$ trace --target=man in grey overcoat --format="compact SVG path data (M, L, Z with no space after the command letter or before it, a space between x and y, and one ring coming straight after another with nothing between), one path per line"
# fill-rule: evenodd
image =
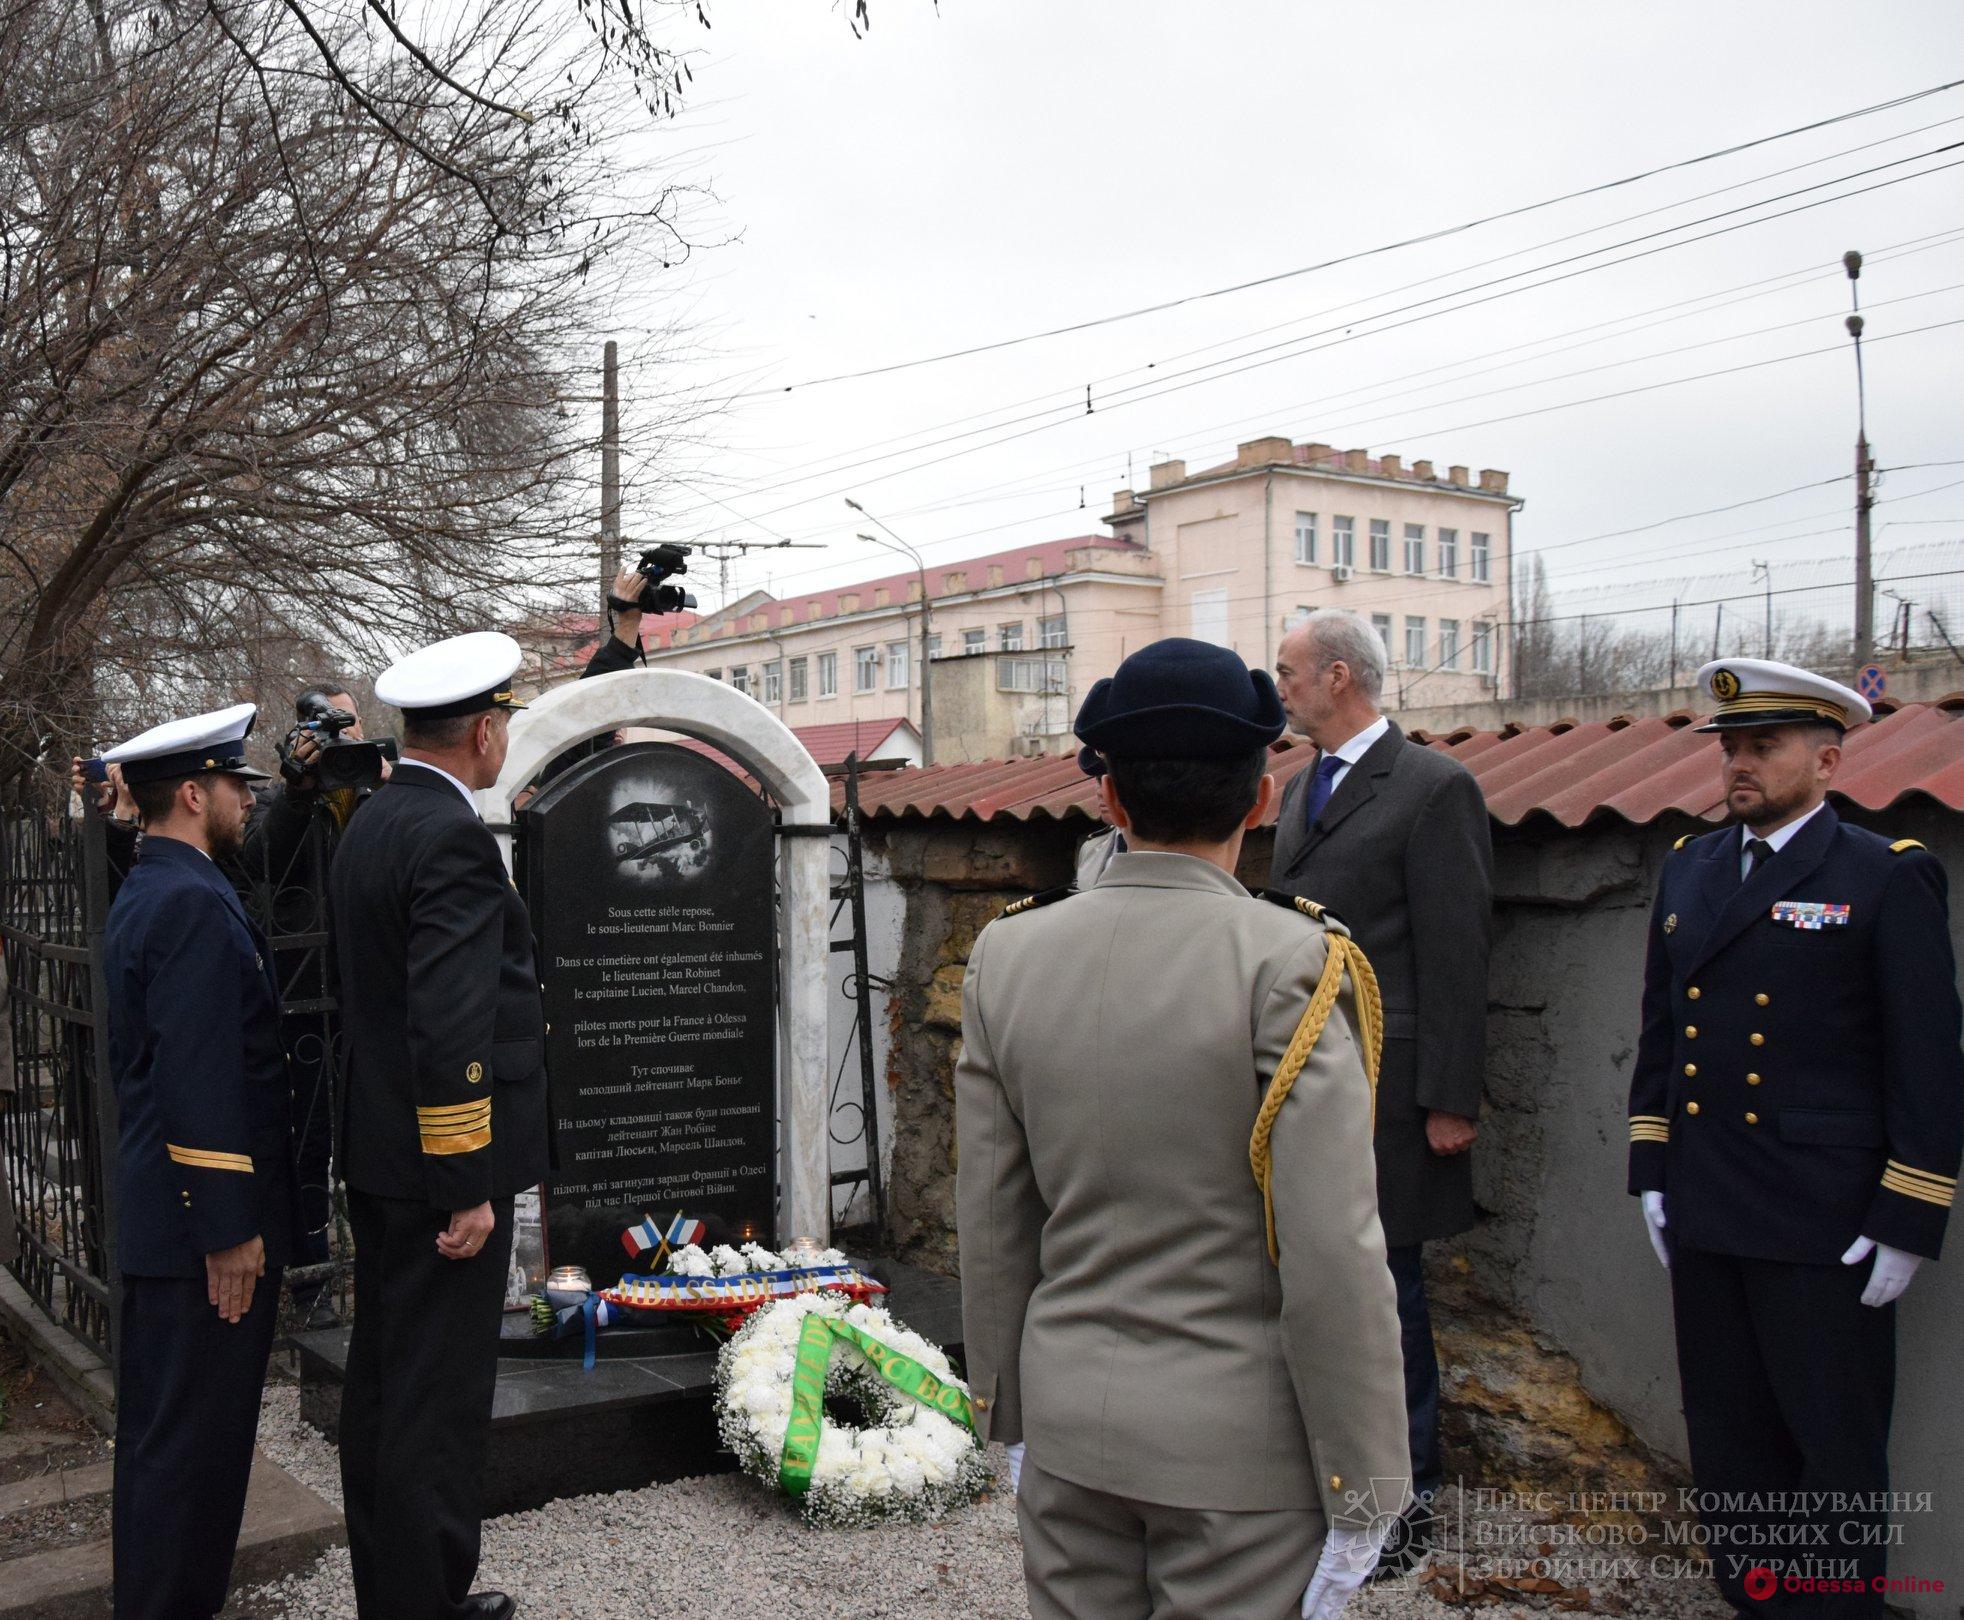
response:
M1088 890L1062 889L1021 902L981 932L967 966L957 1093L957 1212L969 1381L989 1437L1009 1444L1033 1620L1332 1620L1368 1573L1409 1492L1395 1297L1377 1217L1367 1076L1352 969L1291 1086L1284 1063L1329 961L1346 968L1348 942L1287 897L1254 898L1232 876L1245 829L1262 821L1275 793L1265 751L1284 723L1272 680L1225 649L1176 637L1139 650L1085 699L1076 731L1105 757L1105 813L1125 837Z
M1422 1244L1466 1231L1475 1221L1470 1152L1477 1128L1484 1069L1492 883L1489 826L1483 798L1470 772L1448 756L1409 741L1380 710L1387 654L1379 632L1354 612L1323 609L1285 635L1277 654L1277 682L1292 727L1319 748L1317 765L1292 777L1281 797L1270 880L1274 887L1322 904L1347 925L1376 970L1385 1003L1385 1038L1375 1137L1380 1213L1398 1294L1414 1489L1422 1505L1443 1483L1439 1433L1439 1372L1422 1272ZM1426 1515L1417 1510L1386 1552L1382 1572L1408 1567L1426 1543Z

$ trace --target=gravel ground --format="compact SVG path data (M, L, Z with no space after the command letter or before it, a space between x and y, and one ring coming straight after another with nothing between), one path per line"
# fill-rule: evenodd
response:
M511 1592L522 1616L575 1620L777 1620L805 1616L867 1620L1027 1620L1013 1504L1005 1491L933 1525L816 1532L744 1475L722 1475L567 1501L485 1523L480 1586ZM1345 1612L1359 1620L1440 1620L1475 1607L1492 1620L1567 1612L1607 1613L1633 1620L1723 1620L1730 1613L1708 1582L1689 1575L1663 1579L1647 1572L1659 1546L1594 1546L1576 1532L1600 1521L1580 1513L1534 1517L1495 1511L1450 1488L1438 1503L1442 1546L1430 1569L1370 1587ZM354 1620L347 1553L337 1549L297 1576L238 1595L226 1615L253 1620ZM299 1418L296 1389L279 1385L268 1390L259 1443L291 1473L338 1505L339 1486L333 1449ZM1610 1566L1631 1558L1645 1571L1634 1576Z

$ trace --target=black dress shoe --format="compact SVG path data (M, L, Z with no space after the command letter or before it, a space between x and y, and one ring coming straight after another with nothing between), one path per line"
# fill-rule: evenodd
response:
M486 1591L473 1594L468 1598L464 1607L464 1613L468 1620L511 1620L516 1611L514 1600L502 1592Z

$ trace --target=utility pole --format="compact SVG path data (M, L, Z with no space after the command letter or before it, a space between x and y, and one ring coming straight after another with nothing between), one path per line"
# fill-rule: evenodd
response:
M603 600L610 591L620 565L620 542L619 429L617 343L609 339L604 346L601 449L600 581Z
M1763 578L1766 586L1763 650L1763 657L1770 662L1773 658L1773 616L1770 562L1754 560L1751 565L1756 578Z
M1873 597L1870 516L1873 504L1872 483L1874 463L1866 435L1865 408L1865 386L1861 344L1864 322L1859 310L1859 279L1863 256L1852 249L1842 259L1850 282L1852 311L1845 323L1853 341L1858 393L1858 432L1855 467L1856 501L1856 532L1854 624L1855 632L1854 665L1859 670L1871 661L1873 650Z
M862 533L855 538L891 550L897 550L915 563L920 591L921 735L924 766L935 764L932 719L931 689L931 600L924 560L917 549L902 539L884 522L851 497L845 497L845 504L885 532L888 539Z

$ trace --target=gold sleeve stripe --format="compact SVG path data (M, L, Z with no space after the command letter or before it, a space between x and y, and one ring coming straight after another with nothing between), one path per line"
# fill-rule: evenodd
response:
M1926 849L1925 845L1918 840L1905 838L1891 843L1890 848L1893 853L1901 853L1913 849Z
M1661 1127L1645 1127L1632 1127L1630 1139L1632 1144L1647 1143L1668 1144L1669 1136L1667 1130Z
M1639 1122L1665 1124L1669 1123L1668 1116L1660 1116L1639 1114L1629 1116L1632 1125Z
M1900 1176L1894 1171L1885 1170L1881 1184L1885 1189L1947 1209L1953 1204L1953 1194L1949 1191L1942 1191Z
M421 1134L421 1150L425 1155L444 1156L472 1152L489 1146L492 1139L491 1128L487 1124L482 1127L465 1131L437 1134L426 1131Z
M1954 1189L1957 1184L1955 1178L1946 1177L1936 1173L1921 1170L1896 1160L1891 1159L1886 1162L1886 1168L1894 1171L1907 1178L1921 1181L1931 1185L1934 1190Z
M192 1167L252 1174L254 1167L251 1158L245 1154L187 1148L167 1143L167 1151L171 1161Z
M466 1122L490 1115L492 1105L491 1098L485 1098L457 1104L416 1108L419 1124L427 1126Z

